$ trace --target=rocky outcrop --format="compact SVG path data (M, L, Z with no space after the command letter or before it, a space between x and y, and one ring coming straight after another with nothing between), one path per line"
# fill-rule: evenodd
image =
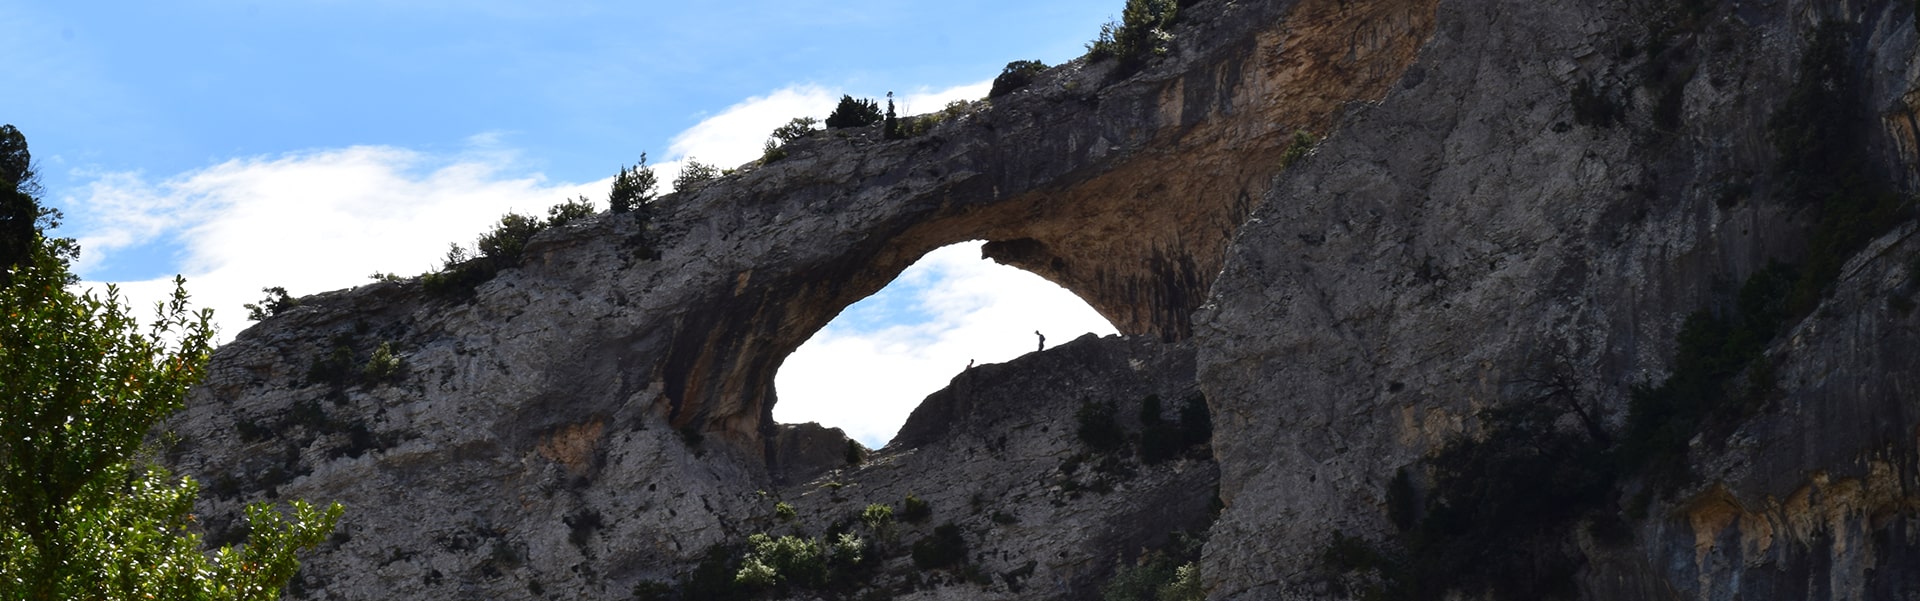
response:
M305 562L296 598L627 598L694 573L702 558L756 533L844 533L852 511L917 495L933 507L933 520L901 528L861 591L909 598L1090 598L1114 571L1179 530L1207 529L1200 571L1213 599L1332 598L1352 593L1327 578L1322 553L1334 535L1390 545L1389 487L1449 441L1481 434L1477 410L1525 399L1543 356L1571 377L1561 391L1618 431L1633 388L1669 374L1685 314L1729 305L1736 283L1770 263L1808 255L1810 212L1791 198L1769 125L1800 79L1800 62L1821 23L1842 23L1846 71L1860 78L1869 171L1903 195L1916 190L1912 109L1920 78L1911 6L1888 1L1713 4L1201 0L1183 8L1170 53L1123 74L1114 61L1073 61L1009 96L951 111L918 137L885 141L877 130L835 130L793 143L786 157L668 197L639 214L602 215L540 234L523 259L464 298L433 295L419 280L316 295L223 346L174 429L169 461L204 482L209 535L226 540L241 502L294 497L348 504L340 535ZM1909 224L1851 259L1821 305L1767 350L1777 389L1769 410L1696 440L1687 455L1697 479L1664 497L1629 479L1610 503L1646 499L1625 543L1570 531L1580 591L1593 598L1875 598L1909 593L1918 416L1914 415L1913 238ZM880 288L926 251L978 239L988 257L1035 272L1076 292L1124 333L969 370L924 402L893 444L864 455L831 429L773 424L771 379L784 357L848 305ZM1200 390L1212 419L1212 443L1159 462L1114 447L1096 452L1076 435L1083 403L1111 402L1130 436L1144 437L1133 403L1193 398ZM907 546L951 521L967 541L969 568L916 569ZM383 345L402 358L398 366L370 361Z

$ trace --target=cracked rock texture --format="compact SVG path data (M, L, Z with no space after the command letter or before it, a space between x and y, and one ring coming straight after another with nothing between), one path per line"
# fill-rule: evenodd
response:
M523 260L460 300L432 295L418 279L321 294L244 332L219 351L173 430L167 461L203 482L202 521L211 539L234 540L233 519L246 501L300 498L349 506L338 535L307 557L289 596L305 599L618 599L691 575L707 550L740 544L753 532L824 534L869 504L924 498L934 513L873 548L883 567L849 596L924 599L1091 599L1117 570L1180 532L1205 531L1200 571L1211 599L1341 598L1322 576L1319 556L1335 532L1375 541L1389 534L1387 483L1450 439L1477 434L1476 410L1509 402L1536 356L1562 357L1605 424L1619 427L1631 388L1666 376L1685 314L1720 305L1750 272L1805 255L1809 215L1788 198L1769 131L1820 23L1844 29L1846 69L1860 80L1872 171L1909 196L1920 186L1920 76L1913 3L1895 0L1687 2L1688 18L1667 3L1480 0L1200 0L1182 8L1169 52L1125 73L1112 61L1071 61L1009 96L972 104L911 139L885 141L876 129L825 131L792 144L786 157L662 198L642 217L605 214L537 235ZM1920 336L1913 311L1920 237L1908 222L1851 258L1823 303L1768 349L1779 390L1765 412L1690 447L1695 483L1650 503L1627 545L1581 544L1580 594L1595 599L1876 599L1920 596L1915 465L1920 465ZM928 399L886 449L852 449L836 429L772 423L773 375L787 355L847 306L881 288L928 250L975 239L986 255L1070 288L1123 332L965 371ZM1183 400L1201 394L1212 420L1212 439L1154 464L1124 450L1095 451L1076 435L1081 406L1108 401L1137 441L1141 399ZM916 569L906 548L951 521L969 546L965 569ZM403 359L392 373L362 369L383 343ZM777 500L797 510L791 523L773 516Z

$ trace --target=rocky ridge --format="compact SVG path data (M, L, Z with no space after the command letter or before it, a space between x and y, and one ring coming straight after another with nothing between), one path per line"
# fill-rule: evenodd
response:
M1322 560L1335 534L1392 546L1392 482L1454 440L1481 432L1476 411L1520 400L1542 355L1576 376L1570 392L1616 431L1627 420L1634 387L1668 375L1686 314L1728 303L1730 289L1768 264L1807 256L1809 212L1791 199L1769 131L1823 22L1843 24L1848 71L1859 77L1873 168L1905 195L1915 192L1919 74L1912 6L1897 2L1639 3L1204 1L1183 8L1170 53L1129 74L1107 61L1068 63L1014 94L955 113L920 137L892 142L872 130L820 134L793 145L788 158L661 199L648 219L606 214L536 236L525 259L460 300L434 297L416 280L314 296L223 346L175 430L169 461L204 482L207 531L221 539L243 501L295 497L348 504L340 535L308 559L294 598L629 598L692 575L710 550L740 544L751 532L825 534L865 505L923 497L935 517L874 548L884 567L854 591L897 598L1094 598L1105 579L1177 530L1206 530L1199 566L1211 599L1338 598L1363 592ZM1692 442L1687 486L1646 499L1625 543L1574 535L1577 593L1588 598L1890 598L1920 590L1911 567L1916 453L1914 327L1915 243L1909 223L1854 254L1818 308L1789 326L1765 353L1777 386L1763 412ZM845 466L844 437L821 428L773 425L771 378L783 358L847 305L877 290L927 250L979 238L988 255L1071 288L1129 336L1085 341L964 373L924 403L894 444ZM1151 465L1125 452L1094 453L1071 430L1081 403L1187 399L1199 390L1212 417L1210 450ZM918 569L906 549L950 520L968 542L966 568ZM403 358L397 370L362 369L383 343ZM1300 131L1321 142L1303 157L1292 151Z

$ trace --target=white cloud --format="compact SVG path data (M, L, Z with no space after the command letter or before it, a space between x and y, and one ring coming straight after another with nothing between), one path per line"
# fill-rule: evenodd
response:
M543 215L545 207L583 193L595 199L606 189L606 181L583 184L548 183L536 175L510 175L511 154L492 149L445 159L391 147L357 147L268 158L238 159L152 183L138 174L105 174L91 184L82 198L69 202L70 211L84 214L90 229L79 234L84 254L76 266L82 274L118 253L149 252L171 240L179 243L177 271L185 275L196 307L213 307L224 341L248 325L241 305L260 299L263 286L283 286L296 296L365 284L373 271L413 275L435 268L451 242L469 244L497 218L508 211ZM172 277L118 283L130 302L142 310L166 295Z
M905 115L913 115L930 113L942 110L952 101L961 100L978 100L986 97L991 88L991 79L975 83L962 85L939 90L930 90L923 88L900 96L897 113Z
M732 106L677 135L670 142L668 160L655 166L655 170L665 189L678 174L687 159L724 168L733 168L760 158L764 144L774 129L797 117L809 116L824 120L840 98L837 92L813 85L798 85L781 89L765 96L753 97Z
M1036 349L1036 329L1047 335L1049 348L1087 333L1114 334L1114 328L1074 294L1031 273L980 259L978 242L953 245L929 253L869 301L898 301L886 296L903 294L931 319L923 323L849 324L837 319L788 357L776 376L775 420L784 423L816 422L846 430L849 435L873 448L889 440L924 397L941 388L970 363L1003 362ZM859 311L842 312L843 319Z
M734 168L760 158L766 141L774 129L797 117L811 117L824 121L837 104L843 92L810 84L786 87L764 96L753 97L732 106L677 135L671 140L665 161L653 165L665 191L689 159L723 168ZM990 80L938 90L920 89L910 93L897 95L897 114L908 115L938 111L952 100L971 100L985 97L991 85Z

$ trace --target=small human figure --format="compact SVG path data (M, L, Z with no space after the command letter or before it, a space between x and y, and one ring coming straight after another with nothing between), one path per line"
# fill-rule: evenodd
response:
M969 370L973 368L975 363L974 359L970 359L966 369L970 369Z
M1038 338L1038 350L1044 350L1045 340L1044 334L1037 330L1036 329L1035 333Z

